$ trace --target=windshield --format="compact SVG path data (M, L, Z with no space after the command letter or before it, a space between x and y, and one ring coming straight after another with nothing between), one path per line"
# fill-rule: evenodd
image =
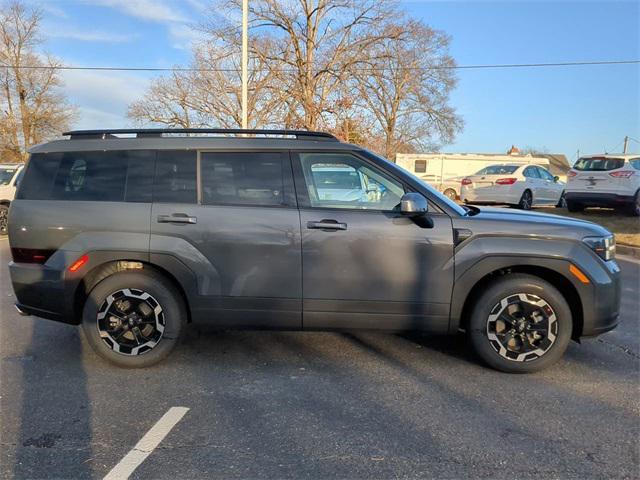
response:
M10 168L2 167L4 168L0 168L0 185L9 185L17 169L17 168L14 167Z
M617 169L623 167L624 163L624 159L615 158L593 157L591 158L580 158L576 163L573 168L580 171L607 171Z
M423 180L412 173L387 160L383 157L377 155L367 150L363 150L361 151L364 155L385 161L390 169L405 175L409 175L423 186L434 196L438 198L438 201L446 205L460 215L463 216L467 214L467 210L435 189Z
M484 168L477 172L476 175L501 175L512 174L520 167L513 165L492 165Z

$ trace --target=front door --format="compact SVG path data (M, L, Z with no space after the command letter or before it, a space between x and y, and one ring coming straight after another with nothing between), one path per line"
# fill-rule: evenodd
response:
M351 153L301 152L293 157L302 230L303 324L304 329L325 328L364 328L397 330L414 329L442 332L447 330L453 277L453 240L451 219L443 213L432 212L433 229L400 215L396 209L407 186L367 160Z
M230 327L301 328L301 272L299 215L295 201L289 152L228 152L220 151L200 152L196 160L196 152L158 152L153 207L151 253L174 255L197 275L198 293L192 309L199 320Z

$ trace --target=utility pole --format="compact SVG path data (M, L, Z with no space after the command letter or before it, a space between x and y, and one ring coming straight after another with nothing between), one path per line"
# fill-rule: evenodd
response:
M242 72L242 128L247 130L248 126L248 0L243 0L242 7Z
M625 136L624 140L624 144L623 153L625 154L627 153L628 143L629 137L627 136Z

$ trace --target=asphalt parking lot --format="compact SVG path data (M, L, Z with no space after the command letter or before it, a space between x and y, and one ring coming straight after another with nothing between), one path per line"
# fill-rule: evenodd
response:
M16 315L6 266L9 259L7 240L0 240L0 292L1 414L0 478L103 478L172 406L190 409L130 478L467 478L639 478L640 462L640 261L620 257L624 290L620 328L601 337L571 344L563 360L547 371L531 375L507 375L482 367L467 351L464 339L370 333L222 332L191 329L184 343L165 364L143 370L120 370L96 357L76 327Z

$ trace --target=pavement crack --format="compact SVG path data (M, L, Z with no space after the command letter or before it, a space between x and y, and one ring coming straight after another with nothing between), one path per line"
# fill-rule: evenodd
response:
M614 347L619 350L620 350L626 354L636 359L640 359L640 355L629 348L612 342L610 342L602 338L597 338L597 341L604 344Z

